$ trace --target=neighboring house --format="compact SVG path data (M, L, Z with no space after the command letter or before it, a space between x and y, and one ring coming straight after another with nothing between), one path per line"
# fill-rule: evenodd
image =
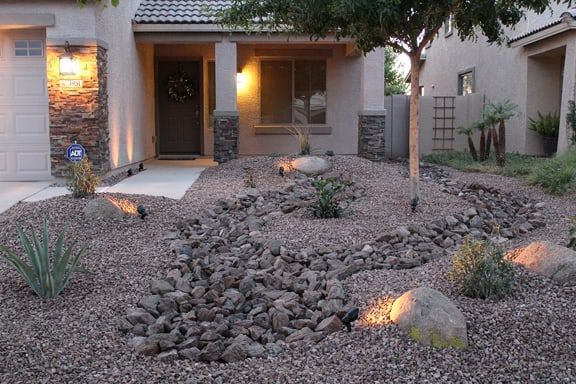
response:
M559 112L561 118L560 135L558 145L559 153L568 149L568 136L565 119L569 100L575 100L576 70L576 8L567 9L565 5L553 5L551 10L539 15L531 13L512 30L508 30L509 44L503 46L489 45L483 37L479 37L477 42L460 40L452 23L448 21L430 47L426 50L420 79L424 94L428 96L463 96L473 94L477 97L484 97L484 102L511 100L519 106L520 114L508 123L507 138L507 150L531 154L542 154L541 138L529 129L529 118L536 117L538 113ZM462 109L459 113L470 114ZM460 139L462 147L466 143Z
M341 154L359 154L372 159L382 159L384 155L384 53L381 48L365 56L356 51L353 41L330 38L314 42L308 37L226 31L214 23L213 10L229 5L229 1L189 0L121 0L118 8L92 5L80 9L74 0L44 0L24 1L9 0L0 2L0 180L35 180L64 175L68 163L64 150L74 141L84 145L95 168L101 173L153 157L181 159L199 155L214 156L216 161L225 162L239 155L248 155L296 152L298 145L287 129L294 126L306 127L311 131L313 147L320 151L331 150Z

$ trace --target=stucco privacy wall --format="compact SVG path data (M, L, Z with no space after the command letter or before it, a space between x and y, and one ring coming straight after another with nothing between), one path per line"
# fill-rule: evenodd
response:
M528 117L537 113L531 110L527 116L528 85L527 52L522 48L509 48L505 46L489 45L484 37L480 35L476 43L468 41L462 42L455 31L452 35L446 37L442 28L431 48L426 51L426 60L423 66L420 78L426 96L452 96L458 93L458 73L473 68L475 72L475 87L474 92L486 96L486 102L495 101L501 101L509 99L520 106L520 114L507 123L507 150L533 154L541 154L540 138L528 129ZM567 9L566 5L552 4L553 14L549 11L539 15L531 13L512 30L507 31L507 36L516 36L548 23Z

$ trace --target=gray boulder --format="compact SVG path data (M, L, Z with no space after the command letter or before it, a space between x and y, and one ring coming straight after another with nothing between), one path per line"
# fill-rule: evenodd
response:
M330 169L331 165L328 161L322 158L315 156L305 156L296 159L292 161L292 167L298 171L304 174L309 176L320 175L326 172Z
M560 285L572 286L576 285L576 252L568 248L544 241L545 242L534 242L516 254L512 254L508 257L515 263L521 265L527 269L551 279L556 283Z
M425 345L440 348L452 347L462 349L468 346L466 321L461 311L443 294L433 289L425 287L421 287L406 292L394 302L390 315L391 320L410 336L413 340Z

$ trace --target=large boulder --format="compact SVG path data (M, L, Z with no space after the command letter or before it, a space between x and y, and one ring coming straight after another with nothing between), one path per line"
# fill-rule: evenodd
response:
M390 318L396 324L414 340L424 345L440 348L452 347L460 349L468 346L466 321L461 311L443 294L433 289L425 287L421 287L406 292L393 303Z
M100 197L93 199L87 203L82 212L89 218L100 219L115 219L117 220L122 219L129 215L122 209L121 205L110 199L106 197Z
M315 156L305 156L296 159L292 161L292 167L296 170L308 176L320 175L326 172L330 169L331 165L328 161L322 158Z
M518 252L510 253L508 257L515 263L524 267L536 273L549 278L558 284L563 285L572 286L576 285L576 252L568 248L545 241L533 243Z

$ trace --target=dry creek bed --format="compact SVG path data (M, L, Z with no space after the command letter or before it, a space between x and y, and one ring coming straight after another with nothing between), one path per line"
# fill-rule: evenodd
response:
M501 302L484 302L461 297L446 278L447 258L438 256L453 249L448 237L456 243L462 232L437 240L428 231L437 232L442 223L433 223L450 216L473 231L470 221L483 213L478 203L481 195L495 195L494 186L519 198L526 221L510 221L507 245L520 245L534 238L563 241L564 219L575 213L573 199L553 198L504 178L480 175L472 177L477 184L487 187L461 191L460 183L468 183L471 176L453 172L447 181L442 173L425 175L423 205L414 216L403 203L407 183L402 166L395 164L375 164L355 158L336 157L334 172L350 172L365 191L343 220L315 221L301 207L277 217L259 228L259 251L277 259L310 270L312 260L324 260L328 266L317 269L322 295L328 295L327 281L339 281L344 293L343 307L352 303L373 316L373 305L421 284L440 289L457 303L468 319L471 347L465 352L431 350L412 343L384 318L377 327L364 319L351 333L339 332L328 334L317 331L310 321L320 322L342 308L318 308L320 297L315 310L296 300L306 311L322 313L320 318L289 318L285 332L272 332L264 347L264 356L229 364L195 362L187 360L170 361L139 356L129 346L132 335L127 337L116 329L128 306L137 304L150 288L151 280L166 281L168 272L188 266L190 260L181 260L167 250L175 243L163 239L169 229L182 222L178 236L182 242L211 230L191 218L215 220L205 207L218 207L219 200L255 200L269 191L255 193L243 189L243 172L238 162L254 168L257 183L269 190L301 187L296 178L287 182L276 175L275 159L250 158L207 171L181 202L138 196L121 196L147 205L153 216L145 222L134 219L117 222L103 220L75 221L85 202L62 197L45 202L19 205L0 216L2 243L17 246L12 224L17 220L37 229L43 216L49 216L52 229L74 221L74 236L91 241L91 252L84 263L95 275L77 276L62 296L48 303L40 303L5 264L0 264L0 351L0 382L157 382L161 381L224 382L231 380L242 382L407 382L419 381L438 382L535 381L574 382L574 289L553 287L545 280L521 271L519 286L513 297ZM312 346L299 342L287 343L285 339L298 331L294 321L308 319L306 327L321 340ZM325 279L332 265L323 257L336 251L337 267L368 269L344 279ZM229 347L231 325L218 336L223 348ZM198 282L217 264L208 262L200 266ZM311 250L309 261L290 261L305 249ZM490 223L476 221L481 236ZM215 303L203 303L210 309L226 307L226 300L220 307ZM411 267L439 258L425 265L405 271L397 268ZM254 282L267 288L265 279ZM278 254L274 240L282 243ZM423 249L414 250L421 244L431 244ZM199 249L209 254L216 248ZM364 251L370 255L349 256ZM280 284L272 277L269 284Z

